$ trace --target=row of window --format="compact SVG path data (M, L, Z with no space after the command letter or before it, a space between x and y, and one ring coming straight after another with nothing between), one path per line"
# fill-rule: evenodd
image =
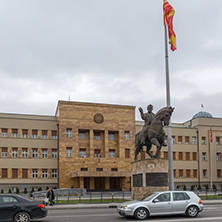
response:
M55 130L51 130L51 133L49 133L49 130L42 130L20 129L11 129L11 137L14 138L19 138L19 133L21 133L21 137L24 138L29 138L29 133L31 134L31 138L36 139L40 137L40 138L45 139L49 139L49 134L51 135L51 139L57 139L57 131ZM1 131L1 137L6 138L9 136L9 132L10 130L6 128L2 128ZM21 132L18 131L22 130L21 131Z
M57 178L58 174L57 169L32 169L31 172L31 178L44 178L42 179L51 178ZM8 176L9 172L8 173L9 169L3 168L1 170L1 178L12 178L14 179L19 178L19 171L21 170L21 173L20 178L25 179L29 178L28 171L28 169L15 169L11 169L11 177ZM51 173L51 175L49 178L49 173Z
M18 157L25 158L36 158L40 157L45 158L50 158L49 153L49 149L45 148L40 149L36 148L11 148L11 157L14 158L20 158ZM9 154L10 153L7 147L2 147L1 150L1 157L4 158L10 157ZM58 156L57 149L50 149L51 153L51 158L57 158ZM39 150L41 150L41 152L40 154ZM31 152L31 153L28 152L32 151ZM20 149L20 153L19 151ZM41 156L40 155L41 153Z
M192 177L196 178L197 176L197 170L193 169L195 170L185 169L187 170L180 169L178 170L174 170L174 177L177 178L175 177L184 178L188 178ZM207 170L208 169L203 169L202 172L202 177L204 178L208 177ZM220 169L218 169L217 172L217 177L220 178L222 177L222 170Z

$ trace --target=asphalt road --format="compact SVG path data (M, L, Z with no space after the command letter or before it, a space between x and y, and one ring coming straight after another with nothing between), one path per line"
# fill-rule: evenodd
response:
M57 221L66 222L105 222L128 222L139 221L132 218L127 218L119 216L115 208L104 208L98 209L76 209L54 210L49 210L47 218L36 220L34 221L38 222L53 222ZM196 218L189 218L185 216L181 215L179 216L151 217L146 221L161 222L191 222L195 221L200 222L217 222L222 221L222 205L206 205L204 211L199 214Z

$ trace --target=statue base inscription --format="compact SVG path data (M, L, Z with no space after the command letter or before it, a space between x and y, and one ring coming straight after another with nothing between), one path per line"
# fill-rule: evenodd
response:
M168 159L145 159L143 160L135 161L131 163L132 171L132 179L131 177L132 185L132 199L135 199L140 200L147 196L153 192L160 191L164 191L169 189L168 186Z

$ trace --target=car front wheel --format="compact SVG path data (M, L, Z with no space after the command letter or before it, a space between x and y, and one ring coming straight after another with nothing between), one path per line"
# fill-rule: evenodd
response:
M30 215L28 213L24 212L20 212L16 214L14 218L14 222L30 222Z
M134 214L135 218L139 220L143 220L148 218L149 214L148 210L145 208L138 208L135 212Z
M186 215L190 217L196 217L197 216L199 212L197 207L195 206L192 206L188 207L188 208L186 212Z

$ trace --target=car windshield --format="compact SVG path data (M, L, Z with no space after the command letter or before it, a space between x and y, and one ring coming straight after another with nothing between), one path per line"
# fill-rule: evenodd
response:
M160 193L154 193L149 196L144 198L143 201L149 201L154 197Z

